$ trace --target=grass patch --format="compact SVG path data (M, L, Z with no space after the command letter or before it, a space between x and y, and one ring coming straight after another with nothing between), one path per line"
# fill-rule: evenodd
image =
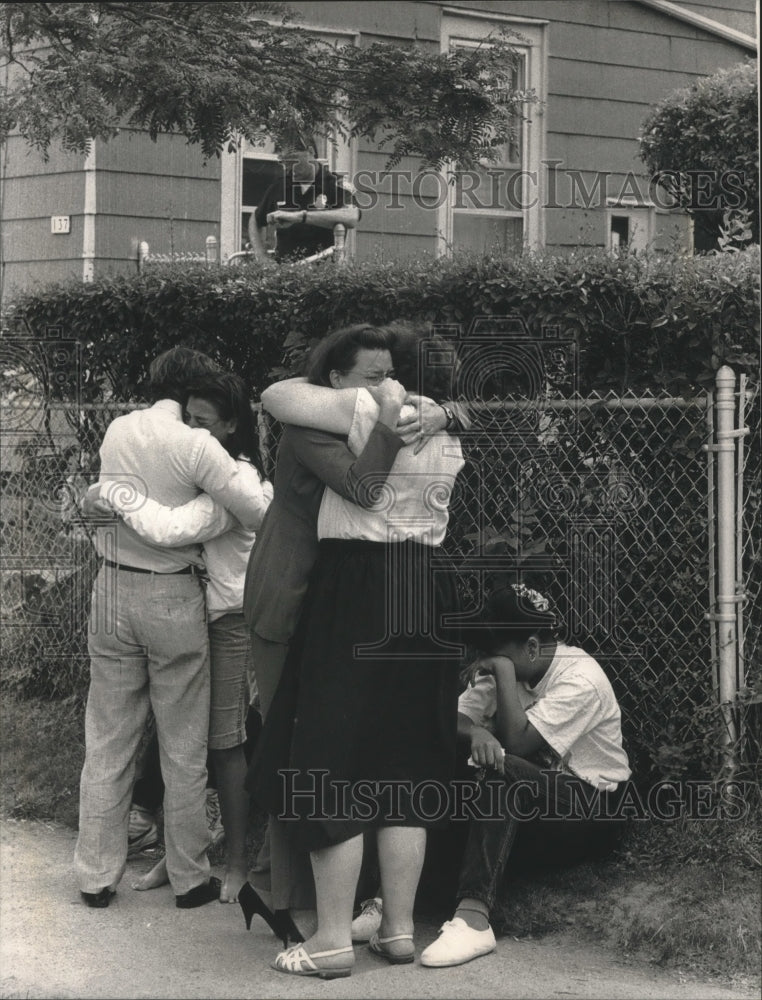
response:
M715 846L703 840L697 820L672 833L661 824L643 822L631 827L620 850L609 859L564 869L536 870L514 878L507 886L495 923L501 931L519 937L537 937L551 933L571 932L616 950L620 954L728 981L758 976L762 960L760 887L759 870L733 849L733 840L747 840L759 820L751 816L739 822L737 831L726 831L728 853L722 860L696 854L686 863L669 854L674 842L684 846L700 839L711 856ZM656 862L651 857L660 840L663 848Z
M733 981L757 977L762 960L760 886L760 820L762 816L762 793L758 793L745 816L733 821L679 819L669 823L650 821L632 822L618 851L607 860L566 868L526 871L511 878L493 920L497 930L519 937L537 937L558 932L571 933L628 955L688 972ZM5 696L0 705L0 815L8 817L53 821L77 828L79 778L84 755L84 710L80 698L61 701L19 701ZM262 841L265 817L253 807L248 844L252 864ZM212 851L212 863L223 860L220 845ZM441 886L439 874L432 869L431 879Z
M84 756L84 707L81 699L74 697L59 701L18 700L6 694L0 700L0 813L5 817L59 822L77 828L79 783Z

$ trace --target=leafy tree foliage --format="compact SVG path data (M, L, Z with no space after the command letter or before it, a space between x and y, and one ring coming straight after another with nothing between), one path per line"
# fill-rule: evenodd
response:
M112 138L124 124L147 129L153 139L163 132L181 132L209 158L245 138L257 145L267 137L287 141L295 133L375 139L388 153L390 166L406 155L419 156L424 166L437 167L450 158L469 168L511 137L532 94L511 86L516 57L507 32L500 33L479 47L440 53L415 44L403 48L384 43L333 45L306 32L284 4L256 2L160 2L44 3L1 3L0 57L9 71L7 85L0 87L0 142L14 129L45 154L54 140L68 150L85 152L91 140Z
M739 242L750 239L759 243L759 157L757 67L755 62L747 61L704 78L689 88L676 91L654 108L642 125L640 141L642 159L680 206L688 210L695 220L698 248L714 248L723 229L735 233Z

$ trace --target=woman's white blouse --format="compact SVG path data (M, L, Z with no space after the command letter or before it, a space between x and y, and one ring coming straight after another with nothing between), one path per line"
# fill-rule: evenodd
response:
M449 504L455 480L464 463L461 446L458 439L443 432L402 448L396 458L377 502L369 509L359 507L327 488L323 495L318 522L318 538L357 539L384 542L410 539L433 546L439 546L445 537L449 516ZM348 444L354 455L361 451L378 419L379 407L369 392L361 388L358 392Z

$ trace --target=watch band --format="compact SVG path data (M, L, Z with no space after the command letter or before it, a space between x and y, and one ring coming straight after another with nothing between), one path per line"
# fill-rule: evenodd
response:
M453 411L447 404L439 403L440 407L445 411L446 419L445 431L449 431L454 428L457 423L457 420Z

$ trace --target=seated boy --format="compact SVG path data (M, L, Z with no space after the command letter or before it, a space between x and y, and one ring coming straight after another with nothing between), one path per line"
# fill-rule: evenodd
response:
M459 699L459 735L470 740L472 762L489 776L480 783L459 876L456 914L444 924L437 939L420 955L423 966L442 967L461 964L493 951L497 944L488 919L515 843L549 863L574 862L604 853L614 847L624 823L616 817L617 792L631 773L622 743L620 710L610 684L599 664L582 649L558 643L546 598L520 584L496 590L489 597L472 642L482 655L471 668L471 682Z

